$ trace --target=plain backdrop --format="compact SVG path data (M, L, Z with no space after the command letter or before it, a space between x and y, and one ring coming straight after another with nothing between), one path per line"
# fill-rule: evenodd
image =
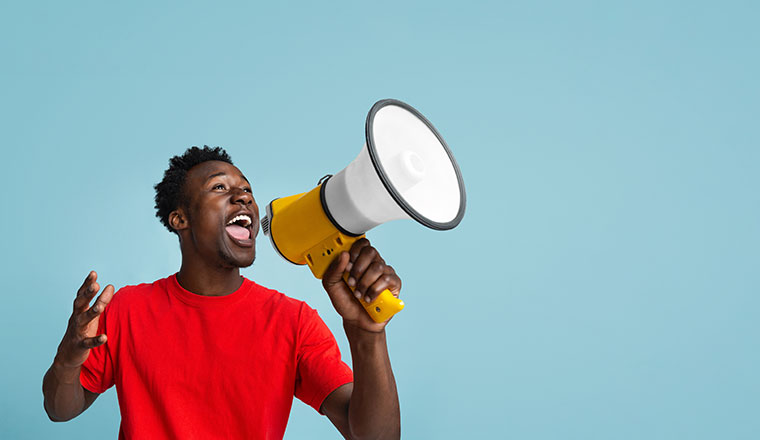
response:
M403 278L406 307L388 326L389 347L400 396L404 439L514 438L519 439L755 439L760 437L759 319L760 301L760 103L760 11L753 1L334 2L28 2L4 2L0 8L0 81L2 296L0 316L0 436L5 439L116 439L120 420L115 390L108 390L83 416L62 425L49 422L42 408L41 381L64 331L75 293L89 269L98 270L101 282L118 286L154 281L179 270L178 240L154 218L152 186L159 181L170 157L194 145L223 146L251 181L258 203L311 189L323 175L343 169L362 148L366 111L379 99L396 97L416 107L436 125L458 160L467 188L467 212L459 228L446 232L431 231L412 221L388 222L368 235ZM285 264L261 238L256 263L242 274L313 305L335 333L348 361L346 337L325 293L307 269ZM286 435L287 439L338 439L330 422L296 399Z

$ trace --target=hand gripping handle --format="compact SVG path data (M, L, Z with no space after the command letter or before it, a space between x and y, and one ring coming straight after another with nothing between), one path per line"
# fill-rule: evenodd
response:
M304 259L317 279L321 279L324 273L335 258L343 251L349 251L353 243L364 236L353 237L345 235L339 231L335 231L335 233L327 237L304 254ZM382 293L371 302L369 304L362 299L357 299L374 321L380 323L385 322L404 308L404 302L396 297L386 288ZM344 281L347 280L348 274L343 274Z

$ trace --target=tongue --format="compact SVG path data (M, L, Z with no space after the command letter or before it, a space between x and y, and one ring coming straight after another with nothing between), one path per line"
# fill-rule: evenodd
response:
M232 225L226 226L226 231L234 238L238 240L245 240L250 239L250 232L248 229L238 225Z

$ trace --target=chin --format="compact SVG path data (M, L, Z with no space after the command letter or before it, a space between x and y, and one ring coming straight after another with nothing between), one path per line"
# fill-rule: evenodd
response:
M239 268L243 268L251 266L255 260L255 252L248 255L240 256L242 255L231 255L227 253L220 252L220 257L222 261L224 266L228 267Z
M238 265L239 268L245 268L250 266L254 263L255 259L255 256L254 256L249 259L245 261Z

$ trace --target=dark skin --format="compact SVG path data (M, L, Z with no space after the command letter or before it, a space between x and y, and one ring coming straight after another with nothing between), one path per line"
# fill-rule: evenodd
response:
M400 412L397 392L386 345L385 327L388 322L375 323L358 302L367 297L372 300L387 288L398 298L402 282L391 266L387 265L367 239L360 239L350 250L339 255L323 277L322 284L341 317L353 358L354 382L339 387L326 398L320 409L331 421L345 438L400 438ZM218 296L233 293L242 285L239 268L250 266L255 258L255 241L259 216L258 208L252 195L249 182L237 168L225 162L209 161L195 166L188 173L184 188L189 201L170 214L169 222L179 236L183 262L176 278L185 289L201 295ZM108 335L97 333L99 317L113 296L115 287L107 284L93 304L89 305L100 289L94 270L87 277L77 293L72 314L52 365L43 378L44 407L52 421L68 421L85 411L99 395L83 388L79 381L80 370L91 349L105 343ZM240 214L249 215L252 221L250 240L237 240L226 233L225 226L232 217ZM348 284L343 280L344 272L349 275Z

